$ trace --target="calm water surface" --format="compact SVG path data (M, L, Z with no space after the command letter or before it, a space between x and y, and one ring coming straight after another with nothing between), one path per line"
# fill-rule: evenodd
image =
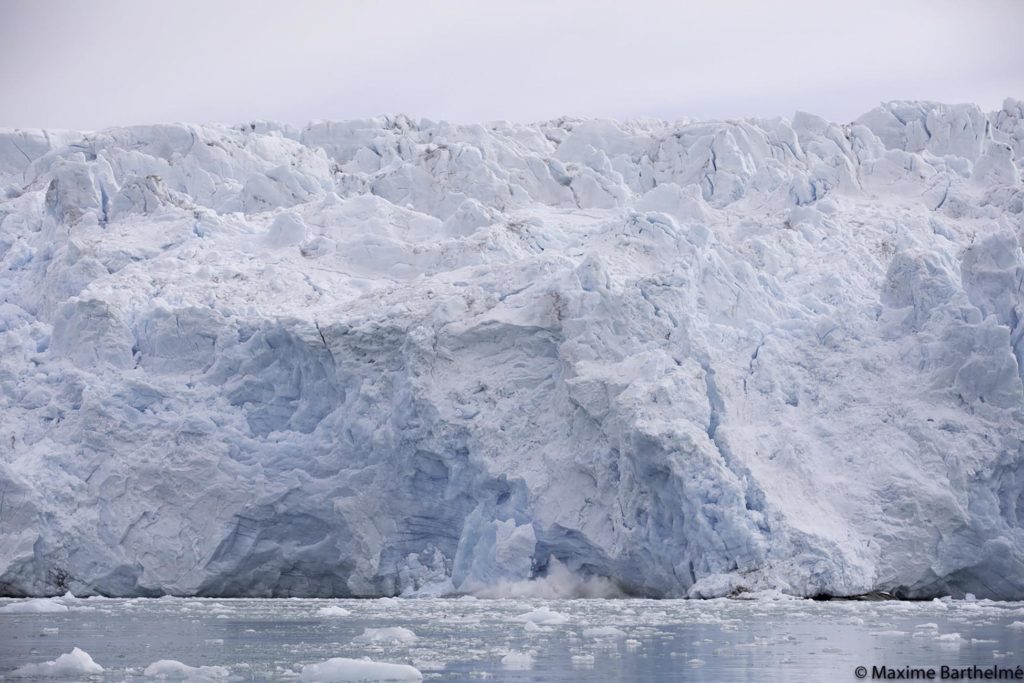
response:
M856 666L987 666L1024 667L1024 603L968 602L820 602L786 599L687 601L612 600L475 600L471 599L295 600L145 599L129 600L59 598L68 612L43 614L0 614L0 676L7 678L16 667L52 660L78 646L106 670L90 680L144 680L143 670L156 660L171 659L193 666L223 666L230 670L230 680L295 680L304 666L338 656L410 664L422 671L425 680L448 681L855 681ZM359 642L364 630L403 626L415 633L415 640ZM320 609L338 605L351 613L346 616L321 616ZM556 614L528 617L522 615L544 607ZM0 609L16 601L0 599Z

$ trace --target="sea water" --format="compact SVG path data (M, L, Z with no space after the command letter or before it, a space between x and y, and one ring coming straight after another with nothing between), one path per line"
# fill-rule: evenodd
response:
M0 676L6 678L23 665L52 661L78 646L105 670L88 680L143 680L146 667L159 660L175 660L190 666L224 667L229 680L286 680L299 678L304 666L339 657L408 664L418 668L426 680L449 681L772 681L857 680L858 666L870 681L873 667L896 669L952 667L1013 668L1024 663L1024 603L977 601L877 602L796 600L774 595L752 599L682 600L382 599L372 600L258 599L76 599L69 596L46 603L0 600Z

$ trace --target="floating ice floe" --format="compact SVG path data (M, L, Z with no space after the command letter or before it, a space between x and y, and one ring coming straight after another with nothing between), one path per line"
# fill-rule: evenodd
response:
M68 612L70 608L52 599L46 598L38 598L9 603L0 608L0 613L7 614L51 614Z
M142 674L146 677L166 680L189 681L195 682L220 680L228 677L231 673L227 668L219 666L204 666L194 667L175 660L160 660L148 665Z
M569 617L562 613L552 610L548 606L543 606L539 608L526 613L515 616L514 620L522 622L531 622L537 625L557 625L569 623Z
M95 662L87 652L75 647L70 653L62 654L55 660L41 663L24 665L11 672L10 676L16 677L65 678L79 676L85 676L103 673L104 668Z
M503 656L501 660L503 668L514 670L525 670L532 669L534 665L534 657L532 653L524 651L525 652L511 652Z
M423 680L422 672L410 665L378 662L366 660L343 658L332 658L323 662L303 666L299 680L303 683L326 683L385 682L414 682Z
M318 616L333 617L342 617L351 615L351 611L341 607L333 605L321 608L317 611Z
M585 637L597 638L616 637L625 637L626 633L621 629L611 626L602 626L600 627L593 627L584 629L582 633Z
M353 643L376 643L389 642L409 643L417 641L417 635L411 630L404 627L386 627L382 628L365 628L362 634L353 638Z
M595 657L591 654L580 654L571 656L571 662L574 667L585 668L592 668L595 662Z

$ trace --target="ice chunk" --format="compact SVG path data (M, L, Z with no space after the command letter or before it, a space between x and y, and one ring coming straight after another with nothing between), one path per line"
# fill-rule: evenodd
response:
M571 663L574 668L592 668L595 662L595 658L593 654L585 653L583 654L571 655Z
M60 655L56 660L35 664L27 664L16 669L8 675L15 677L64 678L80 676L86 676L103 673L104 668L95 662L89 654L75 646L70 653Z
M317 613L319 616L334 617L341 617L348 616L352 613L348 610L339 606L334 605L325 607L319 609Z
M363 633L352 640L356 643L374 643L389 642L409 643L417 641L417 636L412 630L402 627L385 627L381 628L365 628Z
M62 613L70 611L68 607L52 599L46 598L38 598L9 603L0 608L0 613L7 614L45 614Z
M528 670L533 668L534 664L534 658L531 652L511 652L503 656L501 660L502 665L505 669L518 670Z
M596 638L615 637L625 637L626 633L620 629L613 626L598 626L584 629L582 633L586 637Z
M194 681L211 681L223 679L229 677L230 672L227 668L219 666L205 666L193 667L176 660L159 660L146 667L143 673L145 677L167 680Z
M303 666L299 680L305 683L360 682L422 681L423 677L420 671L410 665L377 662L366 660L343 658L332 658L323 662Z
M533 623L539 625L557 625L569 623L569 617L562 613L552 610L547 606L542 606L534 610L513 617L516 621Z
M294 246L304 242L307 235L307 229L300 215L290 212L285 212L277 216L272 223L267 234L267 243L273 247L281 247Z

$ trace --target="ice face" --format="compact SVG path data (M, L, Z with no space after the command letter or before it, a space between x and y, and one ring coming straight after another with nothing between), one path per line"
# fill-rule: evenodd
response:
M307 126L143 126L95 132L0 131L0 591L6 594L301 596L626 594L708 597L764 588L805 595L892 591L908 596L1024 597L1022 308L1022 105L1010 99L999 112L930 103L889 103L844 126L802 112L790 120L681 123L558 120L539 124L449 125L397 117Z

